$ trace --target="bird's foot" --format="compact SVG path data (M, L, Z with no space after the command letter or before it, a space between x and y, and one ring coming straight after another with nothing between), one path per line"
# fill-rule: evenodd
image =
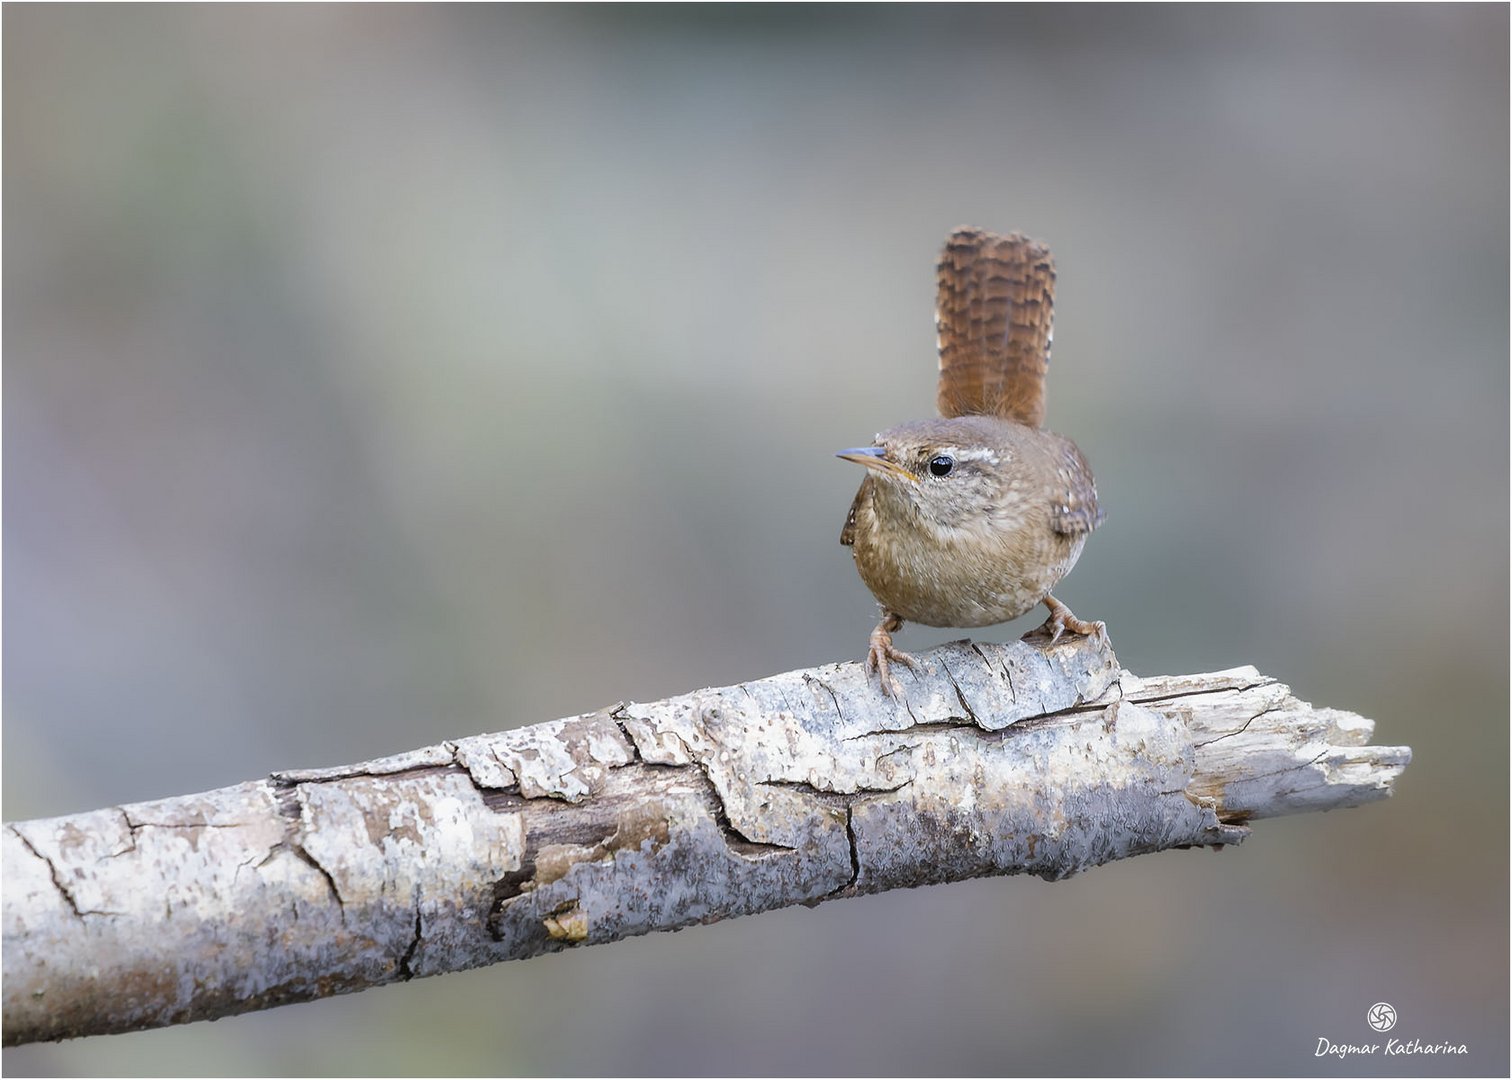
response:
M1051 595L1047 595L1044 600L1045 605L1049 608L1050 614L1046 621L1032 633L1047 633L1051 644L1056 643L1066 630L1082 636L1106 639L1106 624L1101 621L1089 621L1078 619L1068 607Z
M891 634L903 626L903 619L892 612L884 612L883 618L870 635L869 648L865 664L868 673L875 671L878 675L881 690L884 695L900 701L904 696L901 685L890 670L890 664L895 662L914 670L919 670L919 663L910 655L896 648L892 643Z

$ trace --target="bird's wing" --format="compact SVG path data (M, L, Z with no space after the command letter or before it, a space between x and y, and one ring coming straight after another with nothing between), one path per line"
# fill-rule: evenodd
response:
M1100 505L1092 472L1080 450L1071 440L1055 435L1057 462L1056 481L1052 493L1051 523L1056 532L1068 535L1088 533L1097 528L1106 516Z
M841 545L850 546L854 544L856 521L858 510L867 492L867 486L871 483L871 479L869 475L863 479L850 507L840 535Z

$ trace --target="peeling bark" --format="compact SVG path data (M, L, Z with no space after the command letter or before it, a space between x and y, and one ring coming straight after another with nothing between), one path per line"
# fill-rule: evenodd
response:
M288 772L218 791L4 827L4 1044L149 1028L230 1014L780 907L991 874L1031 873L1053 881L1111 860L1166 849L1239 843L1254 818L1356 805L1386 796L1411 755L1407 748L1369 746L1370 720L1297 701L1286 687L1247 668L1215 674L1141 679L1120 670L1107 644L1073 637L1053 646L1032 638L1007 646L956 642L927 653L902 702L880 696L857 664L833 665L453 742L349 767Z

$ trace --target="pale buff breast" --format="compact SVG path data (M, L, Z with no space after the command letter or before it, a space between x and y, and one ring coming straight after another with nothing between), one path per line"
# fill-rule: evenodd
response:
M1038 605L1073 567L1085 543L1085 534L1066 535L1055 531L1050 525L1048 503L1043 497L1022 499L972 530L943 531L913 519L905 542L878 543L875 484L871 496L858 505L853 553L861 578L881 603L908 621L943 627L979 627L1014 619Z

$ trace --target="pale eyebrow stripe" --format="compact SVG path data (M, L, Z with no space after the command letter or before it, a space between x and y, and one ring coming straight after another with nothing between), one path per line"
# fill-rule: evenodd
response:
M951 455L958 461L996 461L999 457L996 451L985 447L980 447L965 449L954 447L944 447L937 452Z

